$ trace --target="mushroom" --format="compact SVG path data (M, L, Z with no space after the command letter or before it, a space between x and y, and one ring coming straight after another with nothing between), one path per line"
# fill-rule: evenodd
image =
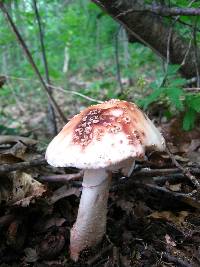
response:
M112 99L101 104L90 106L73 117L53 140L49 145L46 152L46 158L48 163L56 167L68 167L70 166L84 169L83 186L77 219L71 231L70 240L70 248L71 258L76 262L81 251L87 247L92 247L101 241L106 229L106 221L108 196L111 179L111 171L117 170L123 168L127 173L133 164L134 160L139 160L144 159L146 149L151 149L161 151L165 150L165 140L159 131L145 114L133 103Z

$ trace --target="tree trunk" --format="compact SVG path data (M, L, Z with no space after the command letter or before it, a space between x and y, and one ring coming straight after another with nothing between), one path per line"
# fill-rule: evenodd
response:
M175 64L182 64L180 71L184 77L189 78L197 76L196 64L200 72L200 61L196 58L194 44L190 45L190 43L173 30L171 31L170 26L164 24L161 18L157 15L151 13L145 12L127 12L127 11L140 9L141 10L144 5L144 1L140 0L91 0L96 4L105 11L117 21L124 26L134 39L137 39L144 44L150 47L155 52L160 56L166 59L167 57L167 50L169 53L169 59L170 63ZM171 36L171 39L169 43L169 36ZM199 55L199 49L198 52Z

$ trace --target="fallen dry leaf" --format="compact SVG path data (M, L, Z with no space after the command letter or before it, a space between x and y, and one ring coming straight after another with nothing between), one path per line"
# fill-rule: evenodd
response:
M31 200L40 196L46 191L45 187L39 182L34 179L33 179L31 175L27 173L19 171L11 172L9 176L4 178L3 183L0 184L0 203L4 202L9 205L14 204L25 206L29 204Z
M119 199L116 203L116 205L126 212L126 214L130 214L133 210L134 204L135 203L121 199Z
M181 191L181 185L183 184L179 183L177 184L172 184L167 186L168 189L174 192L178 192Z
M37 261L38 259L38 255L36 249L34 249L29 247L24 249L25 257L25 261L28 262L32 263Z
M167 235L166 233L165 238L167 245L174 247L176 246L176 244L168 234Z
M170 211L163 211L159 212L157 211L147 216L147 217L155 219L161 219L169 221L179 225L183 223L184 223L185 219L188 215L189 213L186 211L182 211L177 213L177 215L174 213Z

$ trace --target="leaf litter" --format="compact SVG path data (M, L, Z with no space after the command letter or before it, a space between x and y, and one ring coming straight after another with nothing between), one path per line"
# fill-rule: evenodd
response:
M124 267L135 266L200 266L200 242L199 195L196 189L180 171L162 175L155 173L151 175L151 170L175 168L167 154L151 153L148 157L148 162L137 162L135 169L137 175L132 174L131 178L122 178L122 174L115 173L109 197L107 232L101 243L94 248L83 252L78 263L73 263L69 257L69 232L76 217L81 189L81 182L77 180L48 181L48 176L67 175L79 172L74 169L57 169L47 166L30 167L26 169L1 174L0 195L0 257L0 267L9 266L32 266L36 267L51 266L58 267L67 266L71 267L98 266ZM198 169L199 165L192 157L199 157L199 144L198 139L200 135L198 131L184 135L183 141L169 138L170 134L176 135L174 122L170 125L165 125L164 129L171 151L175 152L176 160L185 167ZM0 164L9 164L25 162L41 158L43 151L39 151L35 141L27 143L23 140L13 138L12 142L1 142L0 151ZM143 170L148 167L150 171L147 178ZM39 178L46 177L45 181ZM198 172L195 178L199 178Z

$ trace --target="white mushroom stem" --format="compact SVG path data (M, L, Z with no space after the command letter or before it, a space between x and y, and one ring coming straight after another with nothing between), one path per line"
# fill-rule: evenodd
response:
M92 170L90 169L85 171L83 179L83 188L79 207L77 219L71 231L70 242L70 249L71 257L74 261L78 261L79 253L87 247L91 247L95 245L100 242L105 232L106 228L107 203L110 183L111 179L111 175L104 169L100 169Z

